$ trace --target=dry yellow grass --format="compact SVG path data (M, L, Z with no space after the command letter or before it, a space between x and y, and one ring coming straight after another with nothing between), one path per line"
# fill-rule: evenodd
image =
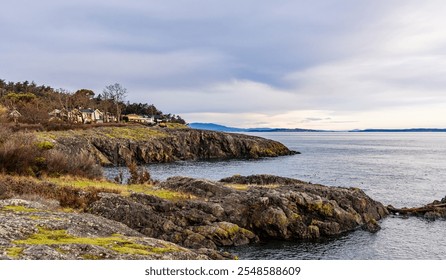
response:
M65 176L57 178L45 178L50 182L54 183L58 185L67 186L78 188L96 188L108 190L121 193L121 195L128 196L133 192L138 193L142 193L150 195L156 196L163 199L173 200L194 199L195 197L189 194L159 188L152 184L138 184L124 185L112 182L105 180L94 180L83 178L79 178L68 176Z

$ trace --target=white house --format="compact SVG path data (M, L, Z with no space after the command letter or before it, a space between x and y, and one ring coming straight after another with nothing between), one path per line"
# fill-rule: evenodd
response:
M127 117L129 122L135 122L147 124L155 124L155 120L153 116L141 115L133 114L129 114L125 116Z
M73 109L68 111L64 109L60 110L61 109L55 109L49 113L50 120L60 120L67 121L73 123L85 123L83 124L92 123L104 123L104 114L98 109L93 110L89 108L87 109Z
M17 123L19 118L21 117L21 113L19 112L15 109L14 109L9 113L9 117L13 119L15 123Z
M89 108L87 109L82 109L78 111L81 113L83 123L102 123L104 119L103 115L104 115L99 109L95 109L95 110Z

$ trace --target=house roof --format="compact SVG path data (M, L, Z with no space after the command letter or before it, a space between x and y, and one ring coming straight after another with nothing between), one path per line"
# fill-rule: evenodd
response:
M92 113L95 111L91 109L81 109L80 112L85 113Z
M15 109L11 111L9 115L12 116L21 116L21 113L19 112Z
M55 109L47 114L52 115L60 114L61 110L57 109Z

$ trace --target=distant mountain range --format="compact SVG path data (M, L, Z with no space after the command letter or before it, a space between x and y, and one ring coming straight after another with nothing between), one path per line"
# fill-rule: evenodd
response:
M315 130L309 129L291 128L293 129L285 128L242 128L230 127L213 123L191 123L188 125L192 128L197 129L217 131L230 132L334 132L334 130ZM410 129L372 129L356 130L342 131L345 132L446 132L446 128L412 128Z
M290 129L286 128L242 128L230 127L213 123L191 123L190 122L189 127L196 129L208 130L228 132L322 132L322 130L301 129L299 128Z

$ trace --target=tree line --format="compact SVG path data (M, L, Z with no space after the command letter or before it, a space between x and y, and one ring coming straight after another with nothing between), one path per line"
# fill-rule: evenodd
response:
M154 105L146 103L132 103L126 99L127 95L127 89L118 83L105 86L102 92L98 94L89 89L82 89L72 92L62 89L55 89L49 86L43 85L37 85L36 83L27 81L21 82L10 82L0 79L0 122L4 122L8 121L8 112L15 110L20 113L20 122L31 124L45 124L49 122L49 113L55 109L69 111L75 109L99 109L105 114L110 114L115 116L114 121L119 122L123 121L122 115L133 114L142 115L157 116L165 121L185 124L187 122L179 116L172 114L165 114ZM106 123L107 118L103 119Z

